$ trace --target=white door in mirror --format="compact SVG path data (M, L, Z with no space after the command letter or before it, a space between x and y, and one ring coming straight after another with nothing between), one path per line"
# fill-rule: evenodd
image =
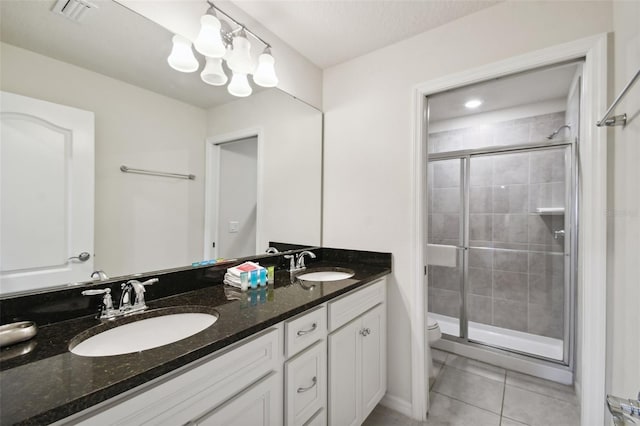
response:
M0 92L1 131L0 140L0 181L2 185L0 192L0 277L2 281L2 294L50 286L57 283L88 281L93 270L94 234L94 113L6 92Z
M180 313L148 318L119 326L95 335L83 341L71 349L71 352L77 355L90 357L111 356L137 352L158 347L184 339L204 330L212 325L217 321L218 317L214 315L202 313Z

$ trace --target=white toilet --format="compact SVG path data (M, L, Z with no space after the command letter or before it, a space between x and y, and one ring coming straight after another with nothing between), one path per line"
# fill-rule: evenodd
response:
M427 318L427 335L428 343L430 347L441 338L442 334L438 323L436 320L429 316ZM435 371L433 367L433 363L432 358L431 351L429 351L429 374L431 379L435 378Z

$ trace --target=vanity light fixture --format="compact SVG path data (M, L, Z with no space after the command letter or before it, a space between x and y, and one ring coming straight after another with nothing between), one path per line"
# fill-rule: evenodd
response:
M205 83L216 86L225 85L229 79L223 67L224 62L232 74L227 90L230 94L240 97L245 97L251 95L252 89L247 75L252 75L255 84L265 87L274 87L279 83L275 71L275 60L271 54L271 46L244 26L214 5L211 1L207 1L209 7L206 13L200 20L201 27L197 37L193 44L195 50L205 58L205 65L200 75ZM168 59L169 65L178 71L187 73L196 71L199 67L199 63L192 50L191 41L180 35L174 35L173 40L173 47ZM251 44L248 38L247 33L266 46L263 52L259 57L257 68L251 56ZM227 20L218 19L217 12L225 16ZM232 29L228 19L236 28Z
M474 109L479 107L483 103L481 100L477 99L471 99L464 104L465 107L469 109Z

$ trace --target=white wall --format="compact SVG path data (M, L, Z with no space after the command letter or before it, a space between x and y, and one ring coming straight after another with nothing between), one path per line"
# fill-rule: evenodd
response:
M607 371L607 391L618 396L628 398L636 397L640 389L640 310L638 306L640 295L640 216L640 82L637 82L616 110L615 114L627 113L628 119L626 128L616 127L612 130L613 137L609 144L608 160L609 228L608 242ZM614 1L613 6L613 27L615 32L613 38L613 86L609 98L611 102L640 68L640 1Z
M317 110L276 89L261 92L253 95L208 111L208 136L214 139L246 129L260 129L263 137L262 162L269 166L263 168L262 183L265 210L258 213L262 221L261 241L259 246L266 250L269 241L273 241L311 245L320 245L322 152L322 114Z
M3 90L95 112L96 187L95 206L95 268L104 269L109 276L188 265L202 256L203 234L203 218L204 144L206 132L206 114L204 110L105 76L3 43L2 53L0 85ZM181 180L121 173L119 168L123 163L129 167L196 174L196 181Z
M389 330L388 351L388 401L395 401L397 408L411 409L411 370L410 311L412 307L410 273L410 228L412 201L411 186L413 114L412 88L419 83L528 52L611 30L611 2L505 2L388 47L325 70L323 101L325 116L323 245L331 247L346 247L368 250L391 251L394 257L393 274L390 278L388 313Z

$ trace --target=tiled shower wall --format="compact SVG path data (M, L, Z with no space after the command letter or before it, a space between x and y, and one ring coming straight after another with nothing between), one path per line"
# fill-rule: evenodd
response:
M564 149L550 150L480 156L471 158L469 221L470 243L469 260L469 279L467 289L467 314L470 321L562 339L564 324L564 238L554 239L554 231L564 230L564 215L545 215L536 213L536 207L565 207L565 160ZM483 127L479 134L473 128L430 134L430 142L435 143L435 151L540 141L564 123L564 112L499 123ZM460 245L460 160L455 160L431 161L429 169L429 243ZM461 300L460 283L460 268L429 266L429 311L459 318Z

